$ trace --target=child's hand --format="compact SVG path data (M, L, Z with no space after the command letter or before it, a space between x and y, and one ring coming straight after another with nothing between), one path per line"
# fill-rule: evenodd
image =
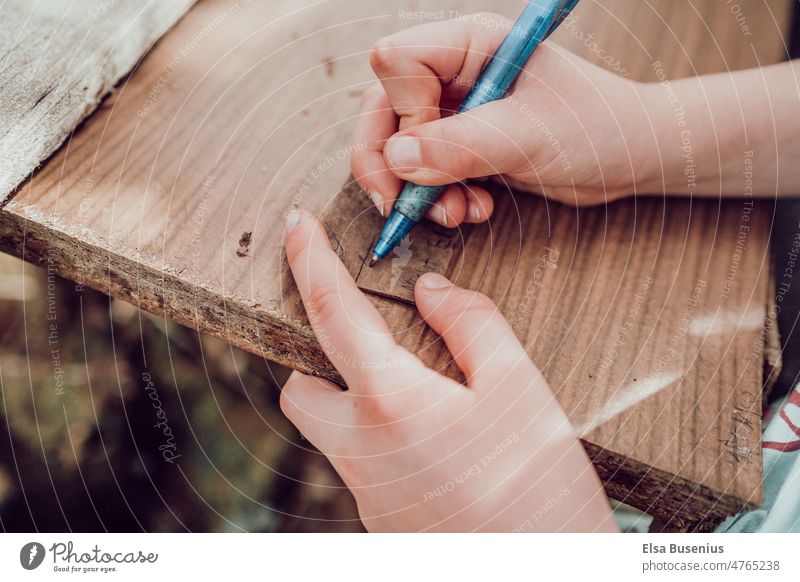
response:
M311 443L323 451L355 496L363 523L371 531L446 530L499 530L503 531L610 530L615 528L603 489L577 437L542 376L491 301L483 295L457 288L436 273L422 276L415 289L416 303L425 321L441 336L469 382L464 386L425 367L417 358L396 344L382 317L357 287L331 247L324 229L312 215L295 211L287 218L286 253L311 323L325 353L349 385L346 393L327 381L294 372L281 393L281 409Z
M605 71L548 42L538 47L509 96L454 117L447 115L458 107L483 67L508 32L512 21L490 13L414 27L377 41L370 62L380 81L365 92L354 140L358 146L352 157L352 173L385 216L389 213L404 180L430 185L449 184L475 178L500 175L515 187L537 192L565 203L580 205L603 203L632 193L644 171L643 154L652 141L638 145L647 135L648 123L639 92L641 86ZM446 226L486 220L493 210L492 200L487 191L471 182L449 187L428 217Z

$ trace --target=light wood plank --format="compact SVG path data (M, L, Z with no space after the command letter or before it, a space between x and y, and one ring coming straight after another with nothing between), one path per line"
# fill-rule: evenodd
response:
M7 0L3 5L2 33L0 39L0 136L0 203L6 200L15 187L55 150L78 124L95 109L120 78L131 70L150 46L184 14L195 0L172 0L137 2L110 0L45 1Z

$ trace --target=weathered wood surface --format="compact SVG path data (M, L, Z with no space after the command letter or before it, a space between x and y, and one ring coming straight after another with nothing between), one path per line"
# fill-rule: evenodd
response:
M60 145L81 120L91 113L121 77L130 71L153 43L182 16L195 0L166 0L139 2L111 0L43 1L9 0L3 3L0 41L0 88L0 202L4 201L14 188Z
M347 187L349 138L361 91L373 80L366 58L374 39L417 22L429 10L472 12L486 8L480 2L303 2L237 3L231 0L202 1L157 46L132 77L18 192L0 214L3 248L37 263L53 262L60 273L295 368L338 380L314 339L287 270L281 245L283 215L296 204L324 216L349 263L363 247L348 240L379 224L364 197ZM485 291L497 300L583 435L585 444L611 495L653 513L674 528L708 528L723 515L761 500L758 406L764 353L760 339L767 297L769 205L758 205L728 300L721 304L721 289L736 251L736 227L743 203L632 201L581 211L501 192L492 224L468 230L449 268L459 283ZM754 33L746 37L724 3L709 2L583 2L573 29L559 31L557 41L593 61L610 54L629 75L652 81L651 61L658 58L671 77L780 61L790 2L739 2ZM440 341L422 326L413 307L387 298L373 297L403 342L432 365L455 374ZM513 17L522 5L510 0L491 7ZM197 31L211 29L196 42Z

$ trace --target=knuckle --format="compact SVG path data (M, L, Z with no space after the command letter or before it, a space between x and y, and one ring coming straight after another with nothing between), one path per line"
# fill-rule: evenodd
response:
M457 307L459 311L470 312L486 312L497 313L498 310L494 302L487 296L481 292L473 291L467 291L460 297Z
M375 42L371 49L369 59L371 67L378 73L390 70L393 61L396 59L399 48L392 37L385 37Z
M360 411L360 418L362 418L365 424L371 425L391 423L395 416L395 411L391 405L390 398L383 394L366 392L364 395L359 396L355 405Z
M359 419L363 426L380 426L386 431L390 432L401 429L399 424L411 414L423 409L428 401L422 393L424 386L418 385L413 389L404 384L401 389L391 392L383 390L362 390L360 394L356 396L353 405L357 413L353 416Z

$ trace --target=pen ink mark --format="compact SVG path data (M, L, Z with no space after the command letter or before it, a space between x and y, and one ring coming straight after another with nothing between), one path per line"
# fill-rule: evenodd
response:
M355 279L357 283L360 277L365 265L370 257L370 252L365 256L361 257L362 261ZM374 247L375 240L373 237L368 248L371 249Z

